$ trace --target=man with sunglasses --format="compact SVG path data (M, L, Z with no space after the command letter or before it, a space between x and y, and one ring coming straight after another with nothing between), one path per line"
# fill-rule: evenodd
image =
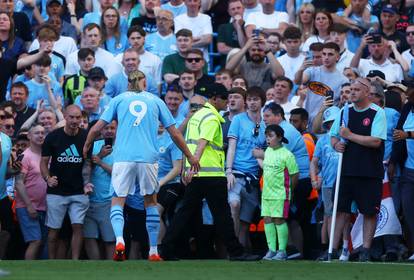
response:
M227 192L224 163L223 138L221 124L225 121L218 112L227 108L227 91L223 85L214 83L204 90L209 99L202 108L194 114L187 125L186 140L188 146L191 152L200 163L200 168L199 172L195 173L191 171L188 161L186 161L182 179L187 188L184 194L182 207L177 212L171 225L168 229L162 244L162 250L163 258L169 260L177 258L174 255L175 244L181 237L188 225L193 215L199 208L203 198L205 198L211 211L216 227L217 232L226 245L231 260L256 260L258 256L253 256L245 253L234 232L234 227L227 198Z
M193 49L188 52L186 57L185 60L185 67L189 70L194 73L197 81L196 90L195 88L195 93L203 95L202 88L206 88L210 85L216 81L213 77L209 76L203 72L203 69L205 65L205 62L202 51L198 49Z
M259 165L252 152L256 148L264 148L266 140L265 137L265 125L261 117L261 108L264 104L266 100L264 91L258 87L250 87L246 93L246 101L247 111L234 116L227 135L228 141L228 145L226 167L226 172L228 192L228 202L229 202L235 227L235 232L241 243L245 248L249 247L249 226L254 220L255 216L255 212L259 206L258 185L259 168Z
M371 102L370 97L371 84L366 78L357 78L351 85L351 89L350 100L353 104L349 107L348 122L344 125L344 108L335 120L330 132L332 145L336 151L343 153L342 167L339 194L337 220L335 229L334 244L334 249L338 249L338 244L342 234L345 221L346 213L351 213L351 202L355 200L360 213L364 216L363 231L363 247L359 255L359 260L365 262L370 260L370 250L376 227L377 217L380 207L382 192L382 180L384 176L383 160L384 152L384 142L387 138L387 122L385 113L383 109Z

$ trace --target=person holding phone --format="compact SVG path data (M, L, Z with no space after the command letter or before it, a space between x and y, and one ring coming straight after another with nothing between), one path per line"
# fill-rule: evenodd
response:
M337 104L339 100L341 85L348 81L346 77L338 70L336 66L340 56L340 48L336 43L331 42L323 44L322 55L322 66L313 66L308 68L303 72L302 79L302 83L305 84L309 82L320 82L328 86L334 92L334 103ZM309 123L312 125L313 120L318 113L321 106L325 98L322 96L311 93L308 93L303 107L309 112Z
M83 235L84 233L86 251L89 258L93 260L102 259L112 259L112 255L115 248L115 238L110 219L110 212L112 195L111 188L111 177L113 160L112 147L115 137L117 126L117 121L112 121L103 128L101 133L102 139L95 141L93 146L92 157L92 164L91 181L94 188L88 189L89 199L90 204L85 217ZM97 239L102 239L104 246L104 255L100 253L99 247Z
M371 70L379 70L385 74L385 80L392 82L401 82L403 79L403 70L400 64L396 63L392 63L389 58L390 53L389 48L398 56L398 51L395 47L395 44L389 45L388 41L384 39L381 34L381 41L375 44L374 39L372 34L366 34L362 39L360 45L351 61L350 67L358 68L360 72L362 77L366 77ZM371 59L363 59L362 56L364 51L367 46Z

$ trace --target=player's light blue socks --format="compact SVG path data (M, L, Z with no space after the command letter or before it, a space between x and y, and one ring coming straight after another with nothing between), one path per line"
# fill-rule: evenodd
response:
M149 255L158 254L157 245L157 241L160 228L160 218L157 206L150 206L146 208L146 227L149 238L150 252L149 251Z
M116 243L122 242L121 243L125 244L123 237L124 219L123 213L123 209L124 208L119 205L115 205L111 207L110 218L113 230L116 237Z

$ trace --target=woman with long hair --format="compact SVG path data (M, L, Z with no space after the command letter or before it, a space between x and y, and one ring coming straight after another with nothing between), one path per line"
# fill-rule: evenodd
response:
M304 3L300 8L298 12L297 21L297 25L301 31L302 33L302 43L306 41L313 33L314 35L314 27L315 7L310 3Z
M302 47L302 51L308 51L311 44L317 42L324 43L328 38L329 40L329 29L332 24L333 24L333 20L331 15L330 13L326 11L320 10L315 13L314 22L314 35L310 36L304 43Z
M103 48L109 52L111 52L114 56L118 54L123 53L128 47L128 39L126 35L122 31L120 25L120 15L118 11L115 7L107 7L102 13L101 20L102 40L102 44Z
M15 36L14 30L15 30L13 18L8 14L4 12L0 12L0 37L2 53L2 58L14 60L18 58L22 54L26 52L24 41L20 38Z

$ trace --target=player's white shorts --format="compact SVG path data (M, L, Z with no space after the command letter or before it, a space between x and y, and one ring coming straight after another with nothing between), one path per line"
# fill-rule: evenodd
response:
M153 164L136 162L117 162L113 164L111 178L111 182L114 189L115 193L118 197L125 197L129 194L134 194L137 184L140 188L140 193L142 196L146 195L150 195L159 192L158 173L158 163Z

